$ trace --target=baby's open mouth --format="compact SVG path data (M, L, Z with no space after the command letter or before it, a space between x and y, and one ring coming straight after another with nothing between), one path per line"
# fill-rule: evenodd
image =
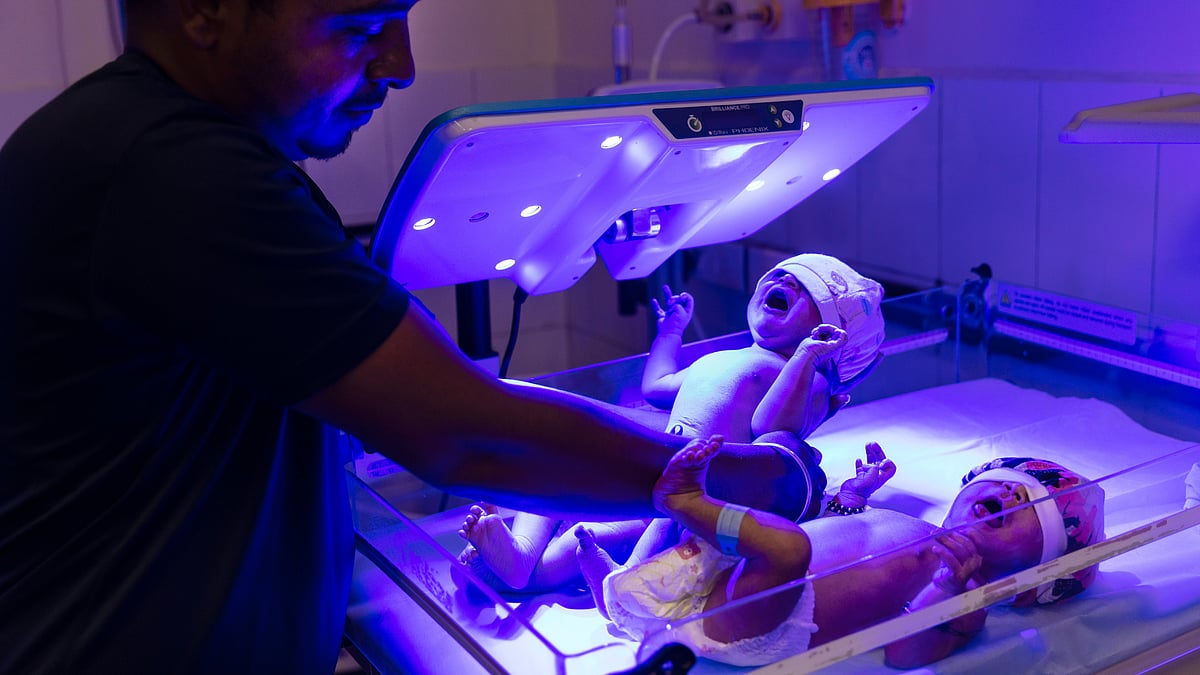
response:
M989 498L976 503L973 510L976 517L985 522L990 526L997 529L1003 525L1004 518L989 518L988 516L998 513L1004 508L1002 504L997 498Z
M766 298L766 306L771 309L778 311L785 312L789 307L789 301L786 293L780 289L772 289L768 294Z

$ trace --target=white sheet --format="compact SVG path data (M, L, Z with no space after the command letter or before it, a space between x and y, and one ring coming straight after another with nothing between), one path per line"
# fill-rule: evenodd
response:
M999 456L1032 456L1055 460L1093 479L1190 447L1185 456L1106 481L1106 532L1111 536L1180 510L1184 504L1184 477L1194 462L1200 462L1200 450L1188 442L1148 431L1111 404L1092 399L1062 398L995 379L984 379L909 393L847 408L829 421L809 440L824 453L823 465L833 488L851 473L866 441L878 441L899 466L897 476L874 497L873 505L897 509L939 523L965 472L980 463ZM1200 625L1200 566L1195 562L1200 546L1199 527L1102 563L1098 582L1086 593L1055 607L1030 609L994 608L984 633L969 648L919 672L955 673L1002 672L1072 673L1093 672ZM544 596L516 608L549 642L568 654L617 640L611 627L590 607L580 607L580 597ZM833 666L829 673L899 672L884 666L880 649ZM605 673L630 665L583 658L568 666L567 673ZM749 671L701 660L693 674ZM453 534L430 532L443 541L458 542ZM458 524L442 513L437 522Z
M872 501L938 523L956 492L962 475L975 465L1000 456L1032 456L1055 460L1094 480L1149 460L1190 448L1174 459L1106 480L1106 533L1115 535L1180 510L1184 504L1184 477L1200 454L1192 443L1148 431L1111 404L1092 399L1058 397L995 379L984 379L899 395L841 411L809 440L824 453L823 465L834 487L850 474L866 440L877 440L898 464L897 475ZM955 673L1003 672L1089 673L1135 655L1150 646L1200 625L1200 566L1195 561L1200 548L1200 531L1193 529L1102 563L1100 576L1089 592L1055 607L1016 609L998 606L991 611L985 633L965 650L918 672ZM898 672L883 665L880 649L826 669L835 673ZM705 672L737 672L715 668Z

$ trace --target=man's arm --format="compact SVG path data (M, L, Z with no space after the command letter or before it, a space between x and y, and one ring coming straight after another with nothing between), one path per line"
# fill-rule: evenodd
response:
M299 409L340 427L435 486L460 495L496 502L516 509L551 515L586 512L598 517L626 518L656 515L650 500L651 489L673 452L683 445L684 440L640 425L577 396L546 388L504 383L466 359L436 323L420 311L411 311L377 350L328 388L298 405Z
M710 497L704 487L708 464L720 449L721 441L716 439L696 440L674 457L655 488L655 496L661 510L686 529L727 553L744 557L744 562L731 570L728 581L718 580L703 610L710 611L730 601L767 590L803 577L808 573L812 555L811 541L803 530L788 519ZM710 638L726 642L765 634L787 618L799 597L800 589L792 589L713 615L704 620L704 632Z

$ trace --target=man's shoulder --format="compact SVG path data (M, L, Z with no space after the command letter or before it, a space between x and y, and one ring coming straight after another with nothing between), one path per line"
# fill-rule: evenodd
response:
M43 154L66 153L75 158L93 156L116 158L126 148L138 142L148 131L167 127L194 128L199 125L214 131L223 127L235 132L239 125L218 109L188 94L172 81L148 59L135 54L125 54L76 82L29 117L13 135L13 146L27 148Z

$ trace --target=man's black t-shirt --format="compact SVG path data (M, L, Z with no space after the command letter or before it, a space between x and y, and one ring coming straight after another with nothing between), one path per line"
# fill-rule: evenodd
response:
M352 560L352 533L342 465L323 424L287 408L333 383L378 347L404 316L410 297L368 260L313 182L258 134L182 91L144 57L129 53L77 83L29 119L0 150L0 672L332 672L344 620Z

